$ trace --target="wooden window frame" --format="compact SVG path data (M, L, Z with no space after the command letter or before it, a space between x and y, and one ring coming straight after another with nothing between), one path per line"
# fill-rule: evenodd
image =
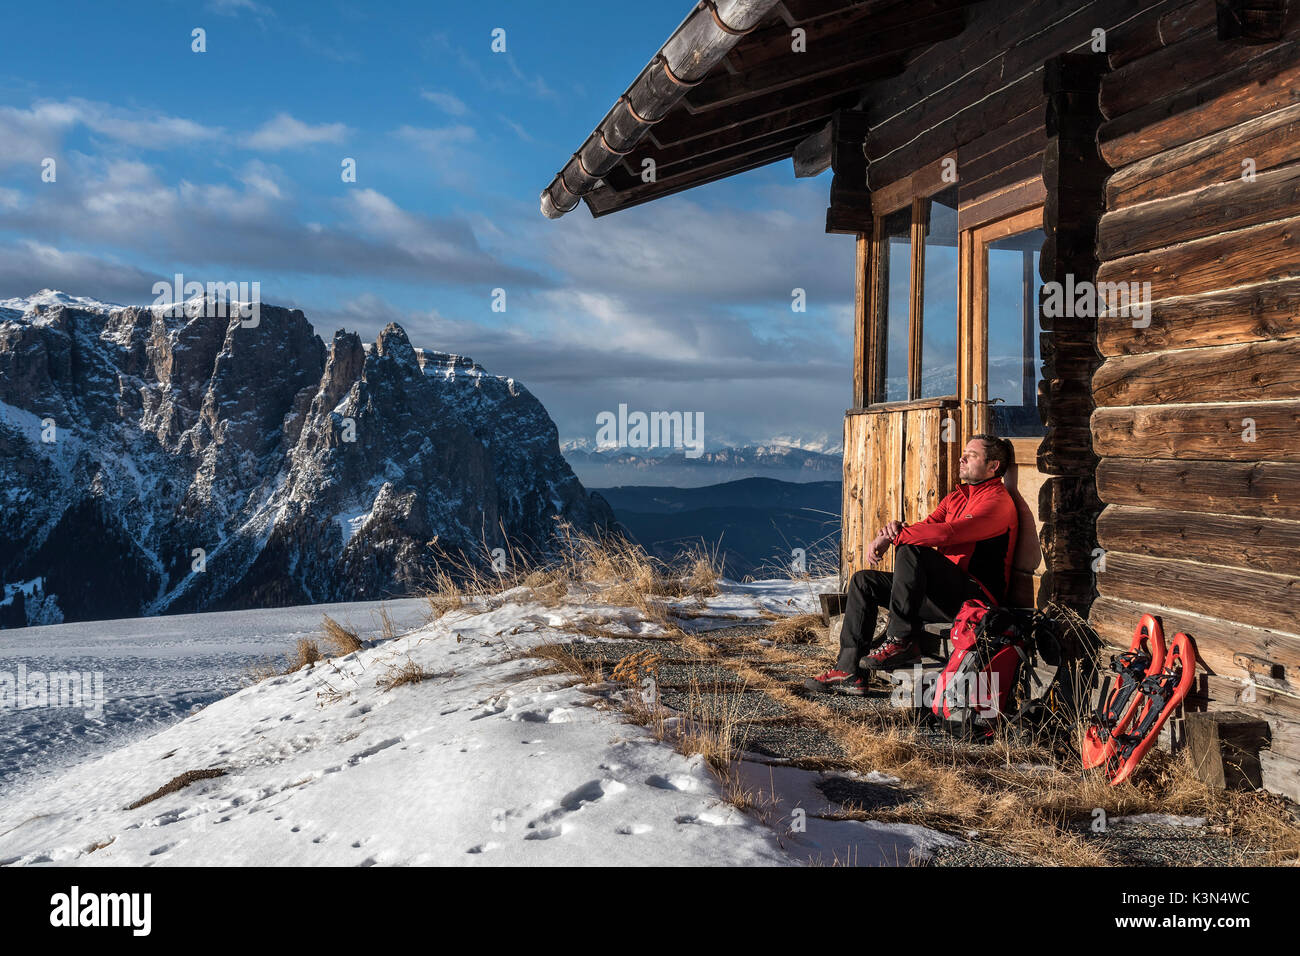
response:
M962 412L962 433L971 434L991 431L991 406L988 400L988 325L987 321L988 271L987 245L998 240L1044 226L1044 206L1038 205L987 223L962 230L959 235L961 257L959 271L960 282L958 346L958 394Z
M856 351L854 386L855 407L872 408L959 399L960 393L923 399L920 395L922 363L924 308L924 225L928 219L931 197L957 184L945 176L956 157L945 157L872 194L873 230L868 250L863 236L859 238L857 267L869 271L865 284L868 293L856 304L864 320L866 341ZM885 217L911 205L908 326L907 399L888 403L884 399L886 362L888 342L884 327L887 310L888 290L881 287L880 278L887 249L883 230Z

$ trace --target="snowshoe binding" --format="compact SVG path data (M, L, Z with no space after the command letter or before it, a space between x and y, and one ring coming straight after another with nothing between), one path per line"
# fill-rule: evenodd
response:
M1186 633L1178 633L1170 645L1161 671L1146 676L1139 688L1140 700L1130 724L1132 731L1112 735L1113 747L1106 760L1106 774L1113 787L1128 779L1143 757L1156 743L1164 723L1186 697L1195 679L1196 655L1192 640Z
M1112 658L1111 668L1117 675L1112 689L1109 677L1101 692L1102 707L1086 731L1081 747L1083 767L1088 770L1105 764L1114 752L1116 736L1124 733L1142 701L1139 689L1145 678L1160 673L1164 663L1166 649L1161 623L1155 616L1148 614L1142 616L1135 630L1130 650Z

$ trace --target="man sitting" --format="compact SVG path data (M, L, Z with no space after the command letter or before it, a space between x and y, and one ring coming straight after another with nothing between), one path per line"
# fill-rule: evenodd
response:
M1018 531L1018 509L1001 480L1013 456L1009 441L981 433L967 443L960 458L959 477L962 483L924 520L910 527L895 519L880 530L865 554L869 565L878 563L891 543L895 548L895 571L859 570L850 580L836 668L805 682L808 690L862 695L865 688L863 669L887 669L911 663L919 658L919 639L925 623L952 621L965 600L980 599L991 605L1004 600ZM878 608L888 606L888 624L881 644L871 651Z

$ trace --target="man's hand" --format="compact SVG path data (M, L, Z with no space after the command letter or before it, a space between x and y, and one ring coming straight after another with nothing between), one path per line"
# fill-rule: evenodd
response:
M875 565L882 559L885 552L890 544L890 539L882 533L875 538L869 547L866 555L866 559L869 565Z
M905 525L902 521L896 520L888 522L882 532L892 542L903 529Z

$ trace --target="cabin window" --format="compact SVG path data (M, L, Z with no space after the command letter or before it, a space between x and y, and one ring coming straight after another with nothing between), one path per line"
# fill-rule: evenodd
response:
M882 218L880 286L884 299L878 312L882 319L883 359L882 379L884 387L882 401L901 401L909 398L909 318L912 296L912 206L908 205Z
M1042 230L1037 228L990 242L987 246L988 398L990 402L993 426L998 434L1008 437L1025 437L1045 434L1037 404L1037 388L1041 375L1039 290L1042 284L1039 272L1040 252L1045 238Z
M957 195L955 186L928 196L901 195L897 200L903 204L876 218L877 276L876 326L876 380L867 400L877 402L891 402L957 396L957 349L959 274Z
M959 262L958 241L957 190L955 186L918 203L924 213L923 240L924 250L922 291L917 333L921 354L920 381L913 397L924 398L956 396L957 388Z

